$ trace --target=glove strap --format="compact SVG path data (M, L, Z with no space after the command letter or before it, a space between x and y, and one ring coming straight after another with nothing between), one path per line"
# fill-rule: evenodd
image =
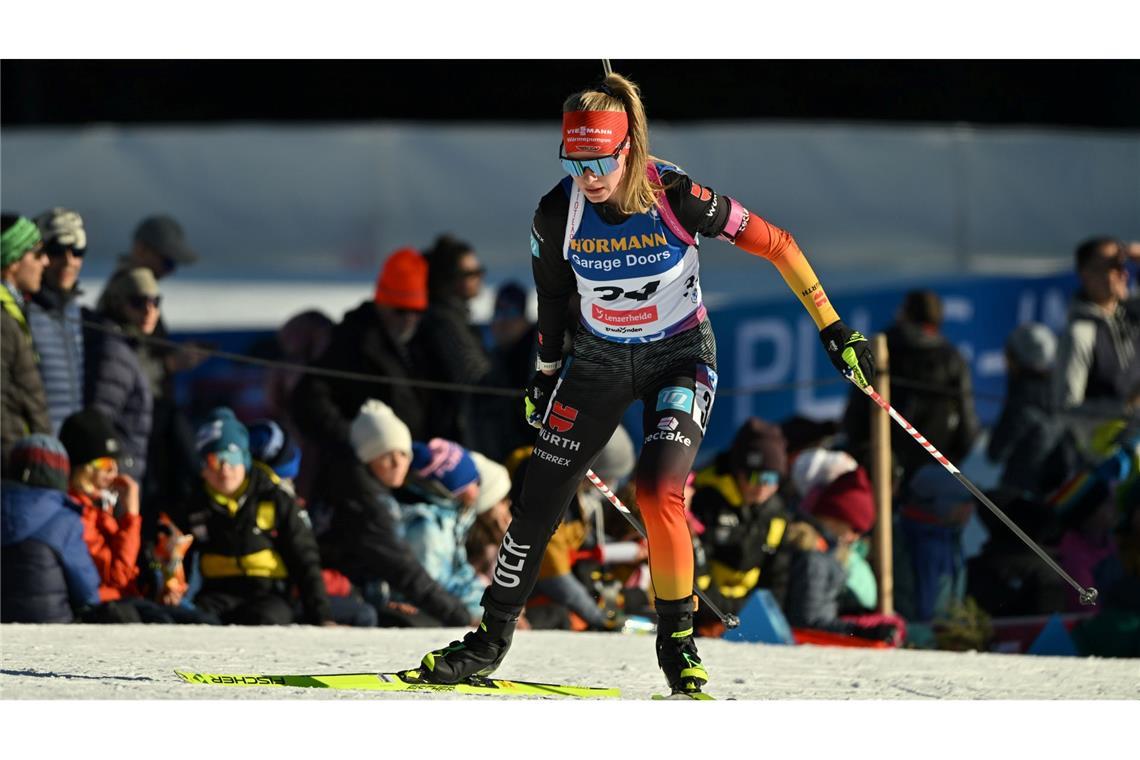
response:
M559 370L563 364L561 359L553 362L548 362L544 361L540 358L536 358L535 367L536 371L550 372Z

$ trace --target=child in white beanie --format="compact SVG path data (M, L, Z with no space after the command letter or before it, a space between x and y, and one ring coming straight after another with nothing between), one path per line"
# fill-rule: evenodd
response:
M397 488L404 484L411 462L412 454L412 440L409 428L387 404L375 399L367 399L350 425L350 440L357 457L383 485L389 488Z

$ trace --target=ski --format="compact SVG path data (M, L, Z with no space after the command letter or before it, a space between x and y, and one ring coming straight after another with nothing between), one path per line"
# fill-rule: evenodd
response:
M620 696L620 689L545 683L475 677L466 682L455 684L439 684L418 680L418 670L384 673L268 675L260 674L228 674L200 673L175 670L176 675L186 683L210 685L256 687L280 687L285 686L342 690L386 691L399 692L426 691L430 692L504 696L526 696L584 698L615 698Z
M682 700L715 701L714 697L706 693L700 692L676 692L669 695L655 694L651 695L651 700Z

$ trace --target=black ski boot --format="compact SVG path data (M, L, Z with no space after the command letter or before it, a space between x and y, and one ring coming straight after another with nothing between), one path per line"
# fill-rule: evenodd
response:
M497 609L484 599L484 615L477 629L466 634L461 641L453 641L448 647L430 652L423 657L418 674L423 680L437 683L452 684L467 680L474 676L489 676L501 663L509 649L520 611L507 612Z
M657 599L655 605L658 616L656 648L658 662L665 675L673 694L699 694L709 677L699 658L694 638L693 619L694 604L692 597L682 599L673 601Z

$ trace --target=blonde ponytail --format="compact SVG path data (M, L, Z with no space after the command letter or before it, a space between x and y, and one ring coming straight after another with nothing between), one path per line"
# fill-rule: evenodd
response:
M645 213L657 205L657 194L663 189L661 184L650 181L646 173L647 162L659 160L649 153L648 126L638 87L635 83L619 74L609 72L599 86L609 90L612 95L597 89L589 89L574 94L567 98L563 105L563 112L582 111L623 111L627 115L630 146L626 159L624 176L614 195L614 207L623 214Z

